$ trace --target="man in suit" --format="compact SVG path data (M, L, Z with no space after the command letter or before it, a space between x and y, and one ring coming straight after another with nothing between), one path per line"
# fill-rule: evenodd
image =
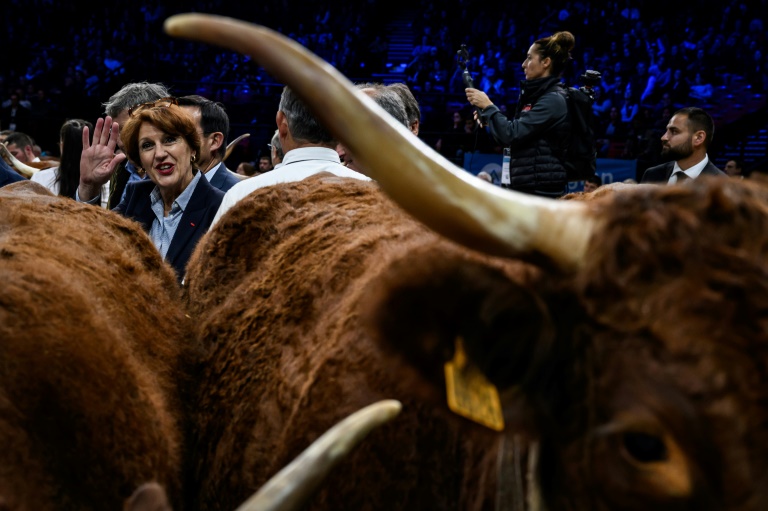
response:
M712 140L714 132L714 123L712 117L702 109L697 107L689 107L677 110L668 123L665 134L661 137L662 147L662 155L672 161L646 169L640 183L674 184L687 179L695 179L702 175L726 176L727 175L708 160L707 149Z
M198 165L211 185L223 192L227 191L242 179L242 177L228 169L223 161L226 153L229 133L229 118L222 104L198 95L189 95L178 98L179 106L188 112L196 122L198 131L202 139L201 150L198 161Z

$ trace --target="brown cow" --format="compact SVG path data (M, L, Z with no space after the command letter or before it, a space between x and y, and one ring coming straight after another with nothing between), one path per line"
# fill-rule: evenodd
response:
M443 406L444 395L393 351L374 342L361 326L360 306L383 286L389 286L393 267L412 276L413 294L404 300L414 317L407 323L425 331L461 331L467 335L481 328L490 328L499 311L515 310L503 319L514 321L536 312L535 299L508 278L531 279L527 266L473 254L427 230L384 197L375 185L324 176L293 184L262 189L249 196L207 238L190 262L187 275L191 314L200 322L199 338L212 345L200 376L194 443L206 449L196 453L201 509L233 509L334 422L362 406L389 397L403 402L404 410L396 422L374 433L336 473L318 498L324 509L403 508L476 508L494 501L493 478L497 435L490 430L458 420ZM378 481L377 489L358 490L365 480ZM488 493L478 496L472 488L488 487ZM419 464L428 464L433 470L425 471Z
M20 510L118 510L137 487L147 481L157 480L167 489L172 502L181 502L184 436L181 392L193 353L191 325L180 306L178 285L172 273L139 225L111 212L54 196L38 184L26 181L6 186L0 192L0 501L3 509Z
M53 196L43 186L27 181L0 189L0 385L0 509L19 510L77 509L82 510L122 509L141 511L196 509L196 502L185 502L184 495L195 497L197 488L184 489L186 411L183 406L192 365L199 362L200 350L195 349L189 317L182 309L175 277L138 224L110 212ZM374 404L339 423L252 498L247 509L263 511L296 509L311 493L322 478L367 432L397 415L401 404L392 401Z
M259 191L225 216L191 261L189 298L209 336L210 353L200 396L211 412L202 416L196 437L212 470L197 470L205 506L222 491L238 495L264 477L265 468L296 451L295 441L313 436L341 410L385 392L404 397L403 419L385 428L334 477L313 508L457 509L522 508L558 510L658 509L762 510L768 508L768 308L767 263L768 190L764 184L703 179L674 187L637 187L590 202L551 201L498 190L455 169L397 126L332 69L277 33L232 20L202 15L180 15L165 23L169 33L243 50L300 94L380 184L405 209L445 236L485 251L534 259L544 256L551 266L513 271L500 261L487 260L425 232L360 184L306 182ZM439 402L444 382L442 364L453 356L457 336L463 336L468 355L500 389L507 407L508 432L499 435L451 415ZM521 465L530 439L530 473ZM228 290L211 291L221 282Z

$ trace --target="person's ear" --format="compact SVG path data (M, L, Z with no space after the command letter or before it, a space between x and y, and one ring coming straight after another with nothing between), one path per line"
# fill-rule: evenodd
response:
M693 144L696 145L703 145L706 140L706 132L702 130L701 130L694 132L693 139Z
M285 138L288 132L288 125L287 118L282 111L278 111L276 115L276 122L280 137Z
M209 135L211 138L211 145L210 149L211 153L215 153L224 143L224 138L223 133L219 132L214 132Z

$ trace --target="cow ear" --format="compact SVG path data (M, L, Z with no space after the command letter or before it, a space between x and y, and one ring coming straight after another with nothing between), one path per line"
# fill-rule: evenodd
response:
M541 282L541 272L533 271L531 265L480 257L445 245L417 248L391 264L368 286L365 301L361 305L363 324L369 334L386 348L394 349L408 358L430 379L442 385L444 374L444 363L453 358L457 339L461 337L470 361L477 365L500 390L520 383L529 369L534 352L551 343L554 332L547 309L534 282Z
M123 511L172 511L172 508L168 502L166 493L162 486L154 482L142 484L124 504Z

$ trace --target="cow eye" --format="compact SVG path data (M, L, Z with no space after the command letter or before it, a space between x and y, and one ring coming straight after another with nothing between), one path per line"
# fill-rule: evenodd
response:
M659 437L645 433L637 432L627 432L623 434L623 446L627 453L635 460L641 463L650 463L663 461L667 459L667 450L663 440Z

